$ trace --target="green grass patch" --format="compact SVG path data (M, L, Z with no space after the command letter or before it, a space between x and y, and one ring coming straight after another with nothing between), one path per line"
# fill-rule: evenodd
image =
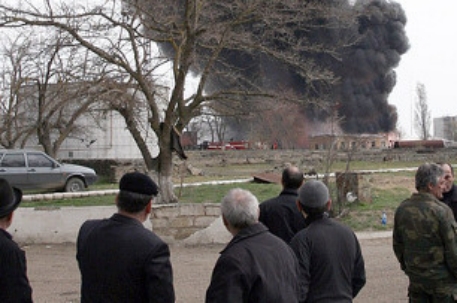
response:
M244 183L225 184L217 185L204 185L183 187L181 196L178 195L179 198L179 202L186 203L219 203L231 188L242 188L251 191L258 199L260 203L265 200L278 195L281 190L281 186L277 184L265 184L249 182ZM179 193L180 189L178 187L175 191L176 195Z
M366 230L390 230L393 225L393 214L399 203L410 196L407 184L400 184L407 182L414 182L414 171L404 171L374 174L374 180L371 185L372 203L363 203L357 202L350 205L338 206L336 198L335 182L332 178L329 185L333 200L333 206L335 217L341 210L344 214L338 219L357 231ZM281 192L281 186L277 184L267 184L248 182L228 184L192 186L179 187L180 183L175 181L175 192L180 203L219 203L223 197L231 189L237 187L249 190L257 197L260 202L276 196ZM114 195L43 201L23 201L20 207L59 207L72 206L76 207L83 206L108 206L114 204ZM252 177L248 170L237 167L226 168L231 171L232 176L198 176L198 181L210 181ZM119 185L105 182L98 182L89 188L89 190L116 189ZM381 168L379 163L371 163L370 167L366 162L356 163L351 164L351 169L368 169ZM385 226L381 224L382 211L386 212L388 220ZM400 164L396 163L396 167L411 167L412 163L404 163ZM395 183L394 177L403 176L405 181ZM393 163L388 163L388 168L393 168ZM190 183L190 180L183 179L183 183ZM261 168L260 164L256 168Z
M115 195L106 195L104 196L99 196L78 198L58 199L54 200L28 201L24 201L20 204L22 208L23 207L49 207L53 208L73 206L74 207L97 206L105 206L114 205L114 201Z
M219 203L223 197L231 189L237 187L249 190L262 202L262 201L278 195L281 190L281 186L276 184L262 184L250 182L240 183L214 185L187 186L175 189L175 194L177 194L180 203ZM113 195L108 195L104 196L86 197L81 198L63 199L43 201L24 201L21 203L21 207L41 207L88 206L100 206L113 205L115 196Z
M399 187L386 190L382 190L378 188L373 188L372 195L373 199L371 203L355 203L349 206L348 211L340 220L341 221L349 226L354 230L359 231L370 231L389 230L393 228L393 223L394 213L399 204L404 200L410 197L410 193L408 189ZM381 225L381 217L383 212L385 211L388 219L386 225Z

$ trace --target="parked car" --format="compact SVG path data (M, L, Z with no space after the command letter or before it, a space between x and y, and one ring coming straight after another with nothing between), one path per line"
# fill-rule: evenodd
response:
M0 177L8 180L11 185L24 190L51 190L71 192L75 192L82 191L90 185L96 182L97 178L96 172L92 169L84 166L60 163L45 153L40 151L30 150L6 149L0 149Z

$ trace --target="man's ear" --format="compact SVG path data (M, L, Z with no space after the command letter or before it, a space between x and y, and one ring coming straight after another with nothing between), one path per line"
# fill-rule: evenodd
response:
M8 215L7 216L7 220L8 222L12 222L13 217L14 215L14 211L12 212Z
M326 204L327 211L330 211L332 206L332 201L330 198Z
M299 211L299 212L303 212L303 210L302 206L299 201L300 200L296 200L296 205Z
M224 216L223 214L222 217L222 218L224 226L227 227L228 226L228 222Z
M150 214L152 210L152 198L146 206L145 209L146 214Z

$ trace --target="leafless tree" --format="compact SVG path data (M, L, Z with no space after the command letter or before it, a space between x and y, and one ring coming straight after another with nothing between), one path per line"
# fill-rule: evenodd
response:
M428 107L427 95L425 85L421 83L417 83L416 90L417 100L415 104L415 126L417 133L422 140L426 140L430 138L431 122L431 115L430 111Z
M270 146L275 143L281 148L287 149L300 148L304 148L304 143L300 141L307 137L306 135L308 130L306 124L307 119L302 107L298 104L290 103L279 103L272 100L263 102L263 108L259 109L251 114L249 118L252 121L250 129L248 130L250 139L256 142L262 142Z
M2 103L11 111L15 111L14 115L8 114L13 119L4 119L1 134L4 139L2 145L10 148L36 144L41 146L45 152L52 156L56 156L58 150L65 139L69 136L81 137L83 133L92 131L86 126L81 124L79 118L85 115L85 120L93 120L87 124L93 128L97 120L89 112L97 100L95 96L90 96L89 89L97 83L96 77L101 76L98 71L95 76L87 65L89 60L84 61L79 58L88 50L73 44L71 36L66 35L50 29L46 34L37 32L33 30L27 34L21 33L15 33L16 37L10 43L4 42L2 54L8 61L3 72L8 74L10 80L5 85L4 91L9 91L8 95L11 101ZM5 139L12 138L12 134L16 134L16 139L20 138L20 142Z
M106 96L118 96L117 103L111 105L123 115L127 125L141 152L147 168L151 173L155 172L161 191L161 201L167 203L178 201L173 193L172 174L173 131L181 132L192 118L200 114L202 107L212 103L225 104L239 113L250 99L259 105L263 100L274 100L278 102L319 103L323 100L316 92L320 87L333 85L337 80L331 71L321 67L319 63L297 54L308 53L324 53L328 56L338 57L337 47L327 47L307 41L306 37L295 35L297 30L306 31L308 23L316 27L316 22L306 22L317 15L333 16L334 11L316 1L270 1L258 0L234 2L230 1L179 0L173 1L124 1L108 0L83 6L60 5L55 1L44 0L41 7L24 0L20 8L13 4L0 4L0 26L9 27L37 26L46 28L52 27L67 33L81 45L96 55L107 67L109 77L104 78L104 92ZM262 83L264 74L273 71L251 66L240 61L242 55L292 69L305 80L304 94L296 95L287 92L286 86ZM154 158L142 134L136 115L138 111L146 113L150 129L157 135L159 154ZM158 84L163 78L167 67L171 73L170 95L164 99L159 92ZM197 75L198 82L193 90L188 89L188 79ZM166 56L154 49L157 44ZM338 19L345 18L343 11ZM282 79L281 84L287 83L287 79ZM291 22L298 27L290 27Z
M22 64L30 58L28 52L30 43L24 42L20 37L11 40L4 36L2 48L3 66L1 73L0 125L0 145L6 148L23 147L26 141L33 129L33 125L26 119L28 108L24 106L23 100L29 97L21 92L21 88L27 85L29 70Z

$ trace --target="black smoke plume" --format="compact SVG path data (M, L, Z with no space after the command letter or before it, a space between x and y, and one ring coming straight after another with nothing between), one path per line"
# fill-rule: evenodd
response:
M328 96L331 103L330 109L325 110L309 104L303 111L310 121L323 121L337 114L341 129L347 133L380 133L394 130L397 122L397 109L388 103L388 98L396 83L396 75L394 69L398 66L401 57L410 47L405 31L406 17L402 8L398 3L387 0L361 0L357 1L339 0L300 0L309 3L316 1L326 4L336 12L343 10L352 11L357 21L351 26L319 26L329 22L336 23L339 18L330 16L315 16L313 30L300 30L300 20L288 23L296 30L297 38L304 38L311 43L329 45L343 36L355 36L354 44L338 48L338 58L324 53L320 54L303 52L298 55L305 59L311 59L332 71L340 79L338 83L330 87L313 82L315 98L322 94ZM239 50L230 49L222 51L222 59L233 69L249 78L254 78L262 75L262 85L269 88L275 85L285 86L299 94L309 94L309 83L295 71L261 54L243 52ZM213 90L229 84L224 78L213 78L206 89ZM175 0L175 5L169 5L175 14L180 14L179 6L185 3L180 0ZM242 124L247 119L235 119L236 123L232 122L232 128L247 129ZM168 55L173 56L173 49L164 43L160 48ZM196 72L197 74L199 61L196 57ZM277 47L282 48L276 40L270 43L278 43ZM286 0L283 5L288 5Z
M396 74L394 70L399 64L401 55L409 49L409 43L404 30L406 22L406 15L398 3L381 0L373 1L358 1L353 8L360 12L358 28L361 38L359 42L348 50L344 55L341 67L337 72L341 79L341 83L338 87L335 99L338 112L344 119L341 126L347 133L373 133L390 131L395 129L397 120L397 113L396 108L388 103L388 98L396 83Z
M409 50L409 43L405 32L406 18L404 11L398 3L385 0L366 0L358 1L353 5L339 1L327 1L327 5L353 10L358 22L352 28L321 28L306 34L313 42L327 44L340 35L353 35L357 38L355 43L348 47L339 49L342 56L340 61L325 55L314 56L310 54L305 54L324 64L340 78L338 84L330 88L330 92L332 105L330 110L322 111L310 105L307 109L308 119L324 120L333 114L338 116L342 130L347 133L373 133L388 132L395 129L398 117L396 107L388 103L388 98L396 83L396 74L394 70L399 64L401 56Z

